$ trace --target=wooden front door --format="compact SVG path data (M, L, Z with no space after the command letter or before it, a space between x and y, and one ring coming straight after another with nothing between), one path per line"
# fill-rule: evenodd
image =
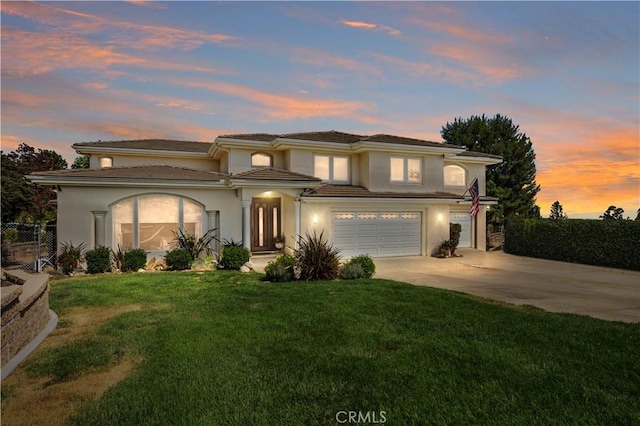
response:
M281 234L281 198L253 198L251 206L251 250L256 252L261 251L273 251L277 250L273 239Z

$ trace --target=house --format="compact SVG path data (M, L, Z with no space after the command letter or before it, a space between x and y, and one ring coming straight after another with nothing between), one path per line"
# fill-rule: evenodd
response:
M165 140L139 140L77 143L72 146L79 153L90 157L90 168L34 173L28 177L35 183L54 186L58 192L58 242L85 243L88 248L98 245L144 248L152 256L161 256L172 246L173 232L180 227L192 234L201 235L209 229L216 228L219 239L240 241L254 253L275 251L274 238L284 236L289 250L295 248L297 236L315 230L323 232L346 257L367 252L372 256L431 255L449 235L449 222L462 224L460 246L484 250L486 245L485 209L498 201L485 195L485 167L502 162L501 157L468 151L458 146L390 135L365 136L332 131L280 134L238 134L218 136L213 143ZM466 191L476 177L479 183L480 209L475 222L469 214L471 200Z

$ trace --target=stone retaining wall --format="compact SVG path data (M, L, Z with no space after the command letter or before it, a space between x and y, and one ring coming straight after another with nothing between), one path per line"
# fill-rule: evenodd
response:
M24 281L21 285L16 284L1 287L2 296L1 301L1 365L4 366L30 342L36 338L45 328L50 319L50 315L48 298L49 294L49 276L45 274L31 274L20 271L12 271L8 273L3 271L9 281L16 282Z

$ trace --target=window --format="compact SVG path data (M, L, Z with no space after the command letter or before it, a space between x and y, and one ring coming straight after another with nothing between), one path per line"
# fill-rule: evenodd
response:
M390 177L391 182L421 183L421 160L418 158L409 158L391 157L390 162L390 166L391 170Z
M203 211L202 206L190 200L175 196L163 195L150 195L130 198L112 206L112 215L114 246L141 248L148 251L169 250L174 246L175 233L181 227L186 232L197 237L201 234Z
M109 157L101 157L100 160L100 164L101 168L105 168L112 167L113 165L113 158Z
M314 176L326 181L337 182L342 182L346 183L349 182L349 157L343 156L315 155L314 158Z
M455 165L449 165L444 167L444 186L465 186L465 171L462 167Z
M272 165L272 156L264 153L254 153L251 157L251 166L254 167L271 167Z

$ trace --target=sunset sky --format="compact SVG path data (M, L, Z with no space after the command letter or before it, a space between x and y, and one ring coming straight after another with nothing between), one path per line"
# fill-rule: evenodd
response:
M553 202L559 200L570 217L598 217L612 203L633 218L640 204L640 3L636 2L329 2L20 2L2 1L2 112L2 151L12 151L21 141L37 148L54 149L71 163L77 154L69 146L82 141L154 138L212 141L220 134L254 132L279 133L332 130L362 134L383 133L441 141L440 129L459 116L506 114L531 138L537 157L538 204L546 217Z

